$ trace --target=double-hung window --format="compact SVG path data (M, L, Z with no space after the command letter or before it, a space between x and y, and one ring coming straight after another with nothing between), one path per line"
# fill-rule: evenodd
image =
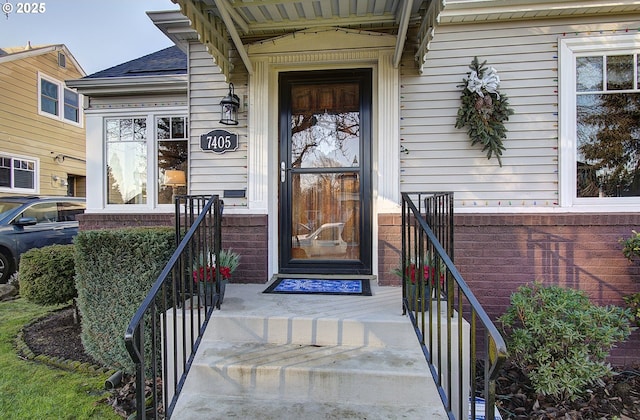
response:
M150 114L132 117L108 118L104 120L106 143L106 205L143 205L147 207L172 203L175 195L187 193L188 157L188 135L187 118L183 116L158 116Z
M638 206L640 200L640 36L634 35L613 36L605 37L570 39L560 41L560 76L561 175L562 204L566 206Z
M32 159L0 154L0 191L10 192L37 193L37 176L38 160Z
M47 117L56 119L76 125L82 126L82 117L80 105L80 95L74 90L67 88L64 83L39 72L38 76L39 114Z

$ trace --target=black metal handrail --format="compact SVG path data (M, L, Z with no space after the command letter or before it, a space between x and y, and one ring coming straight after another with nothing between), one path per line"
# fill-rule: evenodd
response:
M499 369L506 359L507 351L505 341L458 271L453 262L453 193L402 193L402 245L403 313L408 314L412 322L449 418L458 419L476 418L476 396L484 396L486 420L495 420L495 383ZM476 387L476 363L481 359L484 364L483 390Z
M215 195L210 197L200 196L175 196L176 220L176 249L136 313L131 320L125 334L126 347L135 365L136 383L136 419L170 417L214 308L220 308L220 282L215 282L215 288L203 288L204 292L199 290L197 286L206 285L205 279L199 278L200 268L204 266L204 274L220 279L219 266L214 262L219 260L221 245L221 225L223 202ZM152 378L151 396L145 395L146 377ZM161 393L157 388L156 383L159 379L162 384Z

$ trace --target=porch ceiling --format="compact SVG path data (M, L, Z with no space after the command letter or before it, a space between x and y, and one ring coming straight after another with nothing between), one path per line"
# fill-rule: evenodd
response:
M248 44L277 37L297 31L322 27L336 27L389 34L397 37L393 64L397 67L404 49L408 28L417 28L415 59L419 70L423 67L430 44L438 25L509 20L522 20L636 13L640 12L640 0L379 0L171 0L180 6L180 12L189 19L191 27L197 34L200 41L205 45L228 80L233 69L229 54L234 47L248 72L252 74L252 65L245 48ZM175 31L172 36L180 36Z
M324 27L336 27L385 33L397 36L394 64L398 66L404 46L407 31L410 25L421 25L424 38L430 34L437 19L426 17L434 14L435 5L439 5L438 12L445 0L194 0L171 0L179 5L182 13L191 20L191 25L197 32L201 41L205 44L227 78L232 70L232 64L229 60L229 52L234 46L247 69L252 74L251 63L247 55L245 46L255 42L277 37L300 30Z

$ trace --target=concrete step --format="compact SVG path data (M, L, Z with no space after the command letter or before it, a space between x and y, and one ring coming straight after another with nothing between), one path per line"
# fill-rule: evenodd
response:
M188 420L219 419L294 420L374 420L421 419L438 420L447 418L441 407L417 406L402 407L397 405L387 406L380 404L374 405L364 405L353 402L340 404L335 403L293 402L289 401L253 399L226 397L217 397L213 399L209 396L191 394L181 398L182 406L176 408L171 419Z
M216 395L239 396L297 401L330 402L343 403L346 398L362 404L412 405L430 395L433 403L441 404L424 358L419 351L364 347L333 346L323 347L309 345L248 343L238 344L207 342L197 361L192 367L188 381L183 389L183 393L198 393L213 386Z
M266 286L230 284L227 288L222 310L214 312L174 411L173 419L253 418L258 419L344 419L447 418L425 359L410 322L401 312L399 290L395 288L374 288L374 296L345 296L265 295L261 293Z
M368 420L425 419L433 420L448 419L441 407L384 405L380 404L372 405L360 404L356 401L337 403L294 402L286 400L265 400L253 398L249 399L245 398L219 396L214 398L201 394L188 394L181 398L182 405L175 410L172 419L181 420L225 419L286 420Z

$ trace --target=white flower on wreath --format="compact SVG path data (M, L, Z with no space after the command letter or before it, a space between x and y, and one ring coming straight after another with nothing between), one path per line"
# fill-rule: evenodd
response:
M481 80L476 71L471 71L469 78L467 80L467 89L471 92L478 94L480 97L484 98L483 89L490 93L494 93L499 100L500 96L497 90L500 84L500 80L496 69L492 67L489 67Z

